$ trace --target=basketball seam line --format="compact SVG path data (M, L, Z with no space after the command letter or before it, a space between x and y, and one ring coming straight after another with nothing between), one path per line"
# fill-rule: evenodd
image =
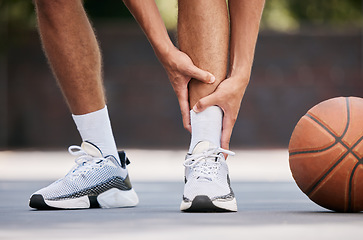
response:
M341 139L343 138L347 131L350 121L350 114L349 103L349 99L346 98L347 106L347 121L345 129L342 135L339 137L334 134L324 125L314 117L312 115L308 114L306 114L306 115L319 125L335 138L335 143L332 145L334 145L339 142L340 143L342 143ZM338 159L334 165L329 169L328 170L310 189L311 190L307 191L307 195L309 196L315 189L331 172L348 154L349 153L349 149L346 150L348 150L344 155L343 153L342 157ZM346 148L348 147L344 144L341 144Z
M352 183L355 172L357 168L361 163L362 165L362 158L359 158L353 151L354 148L363 140L363 136L357 140L355 144L350 148L349 148L347 152L349 152L357 158L358 162L357 162L352 170L351 175L349 180L348 201L348 212L350 212L352 208L352 202L351 204L352 197L351 199L352 189Z
M348 201L348 207L347 211L350 212L352 209L352 195L351 197L352 191L352 187L353 177L357 168L360 164L360 162L357 162L352 170L352 172L349 180Z
M289 156L292 156L302 154L313 153L317 153L325 151L333 147L333 146L338 142L334 141L335 142L330 145L322 149L310 150L299 151L290 153Z
M301 151L293 152L289 154L291 156L299 154L311 153L315 153L320 152L327 150L331 148L337 143L339 142L340 143L347 149L348 149L348 146L340 140L342 140L342 139L345 135L348 129L350 121L350 116L349 99L347 98L346 97L347 116L347 123L343 132L341 136L340 137L335 134L326 126L321 122L324 122L317 117L312 114L306 113L305 116L311 119L324 129L332 136L334 137L335 141L333 144L323 149L311 150Z
M332 132L325 126L316 118L310 114L306 114L306 116L310 118L322 127L330 134L335 138L335 143L328 147L327 148L333 147L336 143L340 143L346 150L345 155L344 153L331 168L315 183L307 193L308 197L315 189L333 170L337 165L343 161L346 156L350 153L355 157L358 161L353 168L351 173L350 175L348 191L348 207L347 211L350 212L352 209L351 203L352 199L351 200L352 183L355 171L360 164L362 164L362 159L357 156L353 151L354 148L363 140L363 136L356 141L351 147L348 147L342 140L346 133L348 129L350 122L350 113L349 98L346 97L347 117L347 121L345 129L343 133L340 137L336 135Z

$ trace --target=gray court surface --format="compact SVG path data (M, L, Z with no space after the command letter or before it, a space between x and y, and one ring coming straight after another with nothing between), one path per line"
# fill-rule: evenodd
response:
M309 200L296 186L291 176L288 165L288 155L286 150L244 150L236 151L236 156L228 159L233 189L237 198L239 211L235 213L181 213L179 209L183 188L183 165L184 151L164 151L131 149L127 151L132 163L129 167L130 174L135 190L139 193L140 203L136 208L114 209L102 209L59 211L36 211L28 208L28 198L35 191L65 174L73 164L73 157L62 151L51 152L27 151L0 151L0 239L171 239L328 239L363 239L363 217L362 213L350 214L334 213L318 206Z

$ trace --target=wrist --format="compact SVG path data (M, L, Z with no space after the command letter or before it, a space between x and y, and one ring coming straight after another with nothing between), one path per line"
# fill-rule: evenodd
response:
M229 77L237 77L243 79L248 79L250 78L252 65L250 64L240 64L238 65L234 64L230 66Z
M152 44L154 49L155 53L161 62L164 63L170 56L175 48L175 47L169 38L164 41L159 41L158 43Z

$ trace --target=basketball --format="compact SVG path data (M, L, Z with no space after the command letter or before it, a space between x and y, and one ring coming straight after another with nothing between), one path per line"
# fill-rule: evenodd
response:
M312 201L325 208L339 212L358 212L363 210L363 99L356 97L337 97L322 102L312 108L300 119L295 128L290 139L289 148L289 162L292 175L298 186Z

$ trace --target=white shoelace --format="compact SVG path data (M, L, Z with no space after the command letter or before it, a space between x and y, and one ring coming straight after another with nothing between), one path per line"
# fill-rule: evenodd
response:
M84 174L90 170L101 167L102 166L98 163L102 163L105 159L106 158L94 157L90 155L81 148L80 146L73 145L68 148L68 152L74 156L78 156L75 160L76 165L71 171L71 176L74 177L79 175Z
M219 153L224 153L232 156L236 154L235 153L231 151L219 147L217 148L212 148L207 150L202 153L196 154L191 155L191 157L187 158L184 163L183 165L192 169L197 176L198 179L203 178L209 180L213 177L217 175L219 167L220 167L220 160L222 157Z

